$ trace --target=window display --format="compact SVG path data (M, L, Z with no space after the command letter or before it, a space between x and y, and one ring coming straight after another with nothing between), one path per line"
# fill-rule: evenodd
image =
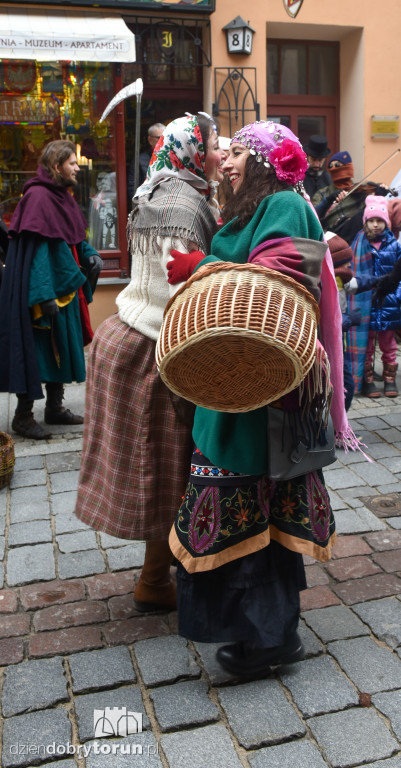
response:
M3 60L0 64L0 217L8 224L26 181L36 173L40 154L47 143L56 139L68 139L76 145L78 162L81 169L76 197L88 221L88 240L96 249L111 251L118 249L118 212L116 182L116 150L112 119L99 125L99 117L114 94L113 69L108 63L38 62L27 60Z

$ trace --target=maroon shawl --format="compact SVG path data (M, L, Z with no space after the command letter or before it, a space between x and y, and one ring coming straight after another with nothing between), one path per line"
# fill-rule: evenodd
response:
M86 222L77 202L71 194L69 187L57 184L43 167L39 166L37 175L25 183L23 190L23 195L16 208L10 223L9 232L11 236L18 234L24 231L36 233L43 237L62 239L70 246L78 244L85 239L86 231Z

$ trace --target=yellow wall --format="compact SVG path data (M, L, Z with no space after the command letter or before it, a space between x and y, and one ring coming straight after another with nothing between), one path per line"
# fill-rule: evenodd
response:
M210 16L212 48L212 68L204 68L204 109L211 112L216 96L214 89L214 68L219 67L257 67L257 97L260 104L260 117L265 119L267 107L266 64L266 47L269 38L339 41L340 48L340 87L339 112L340 132L339 149L349 151L353 160L356 181L376 167L401 145L400 139L371 140L371 114L386 115L400 114L401 48L399 40L401 25L401 4L400 0L339 0L304 0L295 20L286 11L282 0L249 0L246 7L238 0L216 0L216 11ZM242 16L255 30L252 55L227 55L226 34L221 29L238 15ZM116 312L115 297L124 285L98 286L91 312L94 328L102 319ZM389 184L401 167L401 152L371 179ZM227 121L221 118L221 135L228 135Z
M111 315L116 313L117 309L115 302L117 294L124 288L124 284L122 283L119 285L104 285L98 284L93 298L93 302L89 305L89 309L92 327L94 331L102 321Z
M377 166L395 150L401 147L400 139L371 139L371 114L386 115L400 114L401 48L399 40L401 25L401 3L397 0L351 0L305 0L294 20L286 11L282 0L249 0L246 6L238 0L216 0L216 11L211 16L213 67L244 66L257 68L257 93L263 119L266 115L266 42L270 38L283 38L338 41L340 45L340 149L348 150L353 158L356 180ZM228 55L223 27L238 15L242 16L256 31L251 55ZM401 155L397 155L379 173L375 180L389 184L401 167ZM211 101L204 107L210 110L215 97L213 92ZM221 129L223 136L227 127L223 118Z

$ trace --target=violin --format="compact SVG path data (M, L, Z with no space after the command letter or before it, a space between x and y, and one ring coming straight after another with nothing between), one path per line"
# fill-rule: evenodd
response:
M366 195L375 194L379 194L385 195L390 194L397 198L398 192L396 188L391 188L379 182L369 181L365 181L367 182L357 184L356 183L350 191L351 194L355 190L359 190L362 194Z
M395 188L391 188L379 183L372 181L365 181L365 182L353 185L353 187L349 190L347 190L347 196L353 194L354 190L360 192L361 196L376 195L381 195L385 196L390 193L394 197L398 197L398 192Z

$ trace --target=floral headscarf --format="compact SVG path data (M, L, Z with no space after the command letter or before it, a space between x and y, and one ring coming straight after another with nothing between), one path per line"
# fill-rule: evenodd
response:
M283 125L261 120L245 126L234 134L230 144L241 143L249 149L251 154L256 156L257 162L263 162L267 168L273 167L278 179L282 180L291 185L303 180L308 166L306 154L303 150L299 140L291 130Z
M179 178L199 190L207 193L209 188L204 169L205 163L205 149L197 119L193 114L174 120L168 124L154 149L148 169L145 181L138 189L135 194L135 198L148 194L163 180L170 178Z

